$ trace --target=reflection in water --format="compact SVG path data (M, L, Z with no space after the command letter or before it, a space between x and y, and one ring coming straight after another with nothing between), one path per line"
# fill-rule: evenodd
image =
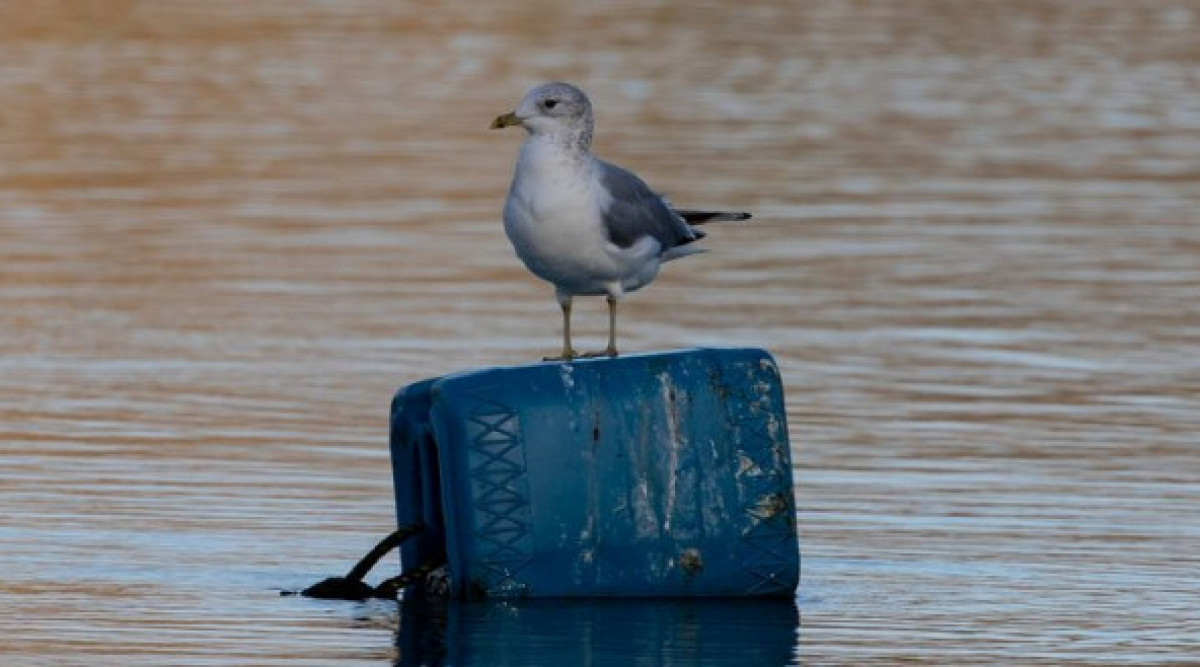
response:
M657 667L771 667L795 664L799 615L792 600L563 600L457 603L405 600L401 605L396 664L402 667L449 665L456 667L601 666L623 667L634 664Z

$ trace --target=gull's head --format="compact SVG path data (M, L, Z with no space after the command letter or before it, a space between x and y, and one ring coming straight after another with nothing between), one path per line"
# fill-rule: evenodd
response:
M515 110L496 118L491 125L492 130L513 126L522 126L533 136L547 136L581 144L585 149L590 142L593 124L593 116L591 102L583 91L568 83L554 82L540 85L529 91Z

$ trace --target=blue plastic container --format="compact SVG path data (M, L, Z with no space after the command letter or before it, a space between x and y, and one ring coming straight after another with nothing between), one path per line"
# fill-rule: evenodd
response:
M412 566L445 552L452 597L791 596L798 582L799 560L790 454L779 371L768 352L751 349L703 349L472 371L417 383L400 390L393 404L391 442L399 523L422 522L429 530L403 544L401 561Z

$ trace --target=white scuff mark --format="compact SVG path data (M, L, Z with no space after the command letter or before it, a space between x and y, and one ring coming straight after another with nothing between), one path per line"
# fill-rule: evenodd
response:
M757 477L762 476L763 472L761 468L753 459L743 452L738 452L738 468L736 474L738 478L749 476L750 477Z
M660 387L660 398L666 411L667 428L668 432L667 491L663 532L669 532L676 499L677 477L679 450L681 444L679 434L679 416L675 400L676 392L669 375L664 372L659 375Z
M778 442L780 434L780 421L773 412L768 412L767 419L767 432L772 442Z
M564 387L569 390L574 388L573 367L571 364L561 364L559 368L560 370L560 377Z
M725 505L724 496L724 480L719 481L711 478L705 481L704 492L707 501L701 504L698 509L702 517L702 535L708 535L723 534L729 526L737 522L736 517L732 516Z
M648 485L645 478L641 477L637 481L632 497L635 523L639 538L652 538L658 535L658 525L654 518L654 513L650 502Z

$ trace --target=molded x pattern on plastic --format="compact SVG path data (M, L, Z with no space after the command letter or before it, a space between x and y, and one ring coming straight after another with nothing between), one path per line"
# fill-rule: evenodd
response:
M519 416L516 410L501 403L476 396L475 403L467 412L474 531L481 549L479 562L484 568L481 584L490 592L520 584L513 577L530 559L530 532L531 523L526 460Z

